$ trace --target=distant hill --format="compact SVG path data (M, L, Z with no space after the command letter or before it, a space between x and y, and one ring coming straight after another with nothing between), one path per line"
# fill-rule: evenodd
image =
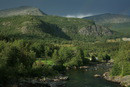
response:
M105 13L107 14L103 14L87 17L83 18L86 19L94 20L96 24L102 25L106 27L108 27L112 30L119 32L123 34L125 34L125 36L130 37L130 16L126 15L117 14Z
M97 24L101 24L112 23L121 23L130 22L130 16L126 15L117 14L105 13L106 14L102 14L88 17L84 17L85 19L89 19L94 20Z
M39 9L34 7L24 6L22 6L17 8L13 8L2 10L0 10L0 17L6 17L10 16L23 15L31 15L42 16L46 14L44 13Z

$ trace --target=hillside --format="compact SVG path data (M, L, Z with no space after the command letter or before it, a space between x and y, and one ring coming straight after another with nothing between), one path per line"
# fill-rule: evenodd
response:
M112 30L119 32L123 34L128 37L130 37L130 25L129 27L130 23L130 16L126 15L116 14L105 13L107 14L103 14L87 17L84 18L86 19L90 19L95 21L97 25L98 24L103 25L103 26L108 27Z
M0 17L14 16L19 15L33 15L42 16L46 14L44 13L39 9L34 7L24 6L22 6L17 8L13 8L2 10L0 10Z
M97 39L99 37L106 36L108 37L113 35L114 33L114 32L104 27L97 25L92 21L83 19L71 18L67 18L55 16L45 16L41 17L35 16L31 16L27 15L29 16L17 16L2 18L0 18L0 34L2 39L2 37L7 38L5 37L14 38L18 38L16 39L23 38L30 38L37 39L35 38L44 39L48 39L46 40L53 39L57 39L59 38L69 40L76 40L93 41Z
M0 18L0 36L1 36L0 38L3 39L12 39L10 38L15 39L13 38L18 39L41 39L45 40L43 39L49 39L47 40L54 38L61 38L68 39L70 38L66 35L65 35L64 31L63 33L60 28L59 28L55 25L47 23L39 19L38 17L34 16L14 16L12 17Z
M108 28L97 25L96 25L94 21L84 19L74 18L69 18L54 16L45 16L40 18L43 20L44 20L44 21L52 24L56 24L59 28L61 28L63 32L64 32L70 37L73 39L83 40L92 39L93 41L94 37L96 40L96 37L106 36L108 37L114 35L112 34L116 34L114 32L109 29Z
M6 38L10 40L11 38L14 39L26 38L27 39L33 39L52 40L56 40L60 39L65 40L91 41L96 41L103 40L107 38L117 37L113 35L117 34L118 35L117 33L109 29L109 28L98 25L96 25L94 21L90 20L75 18L69 18L56 16L46 15L37 8L31 7L20 7L18 8L11 9L0 11L1 13L0 15L4 15L4 19L2 16L0 19L0 33L1 39L5 39ZM20 14L21 13L23 14ZM45 16L42 16L43 15Z

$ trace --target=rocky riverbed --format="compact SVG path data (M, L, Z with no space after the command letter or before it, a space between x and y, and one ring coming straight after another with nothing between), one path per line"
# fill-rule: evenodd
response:
M109 81L120 83L121 85L126 87L130 86L130 75L124 76L110 76L109 72L105 72L103 75L103 79L104 78Z
M48 77L36 78L28 78L24 79L26 78L19 80L19 82L18 83L8 86L5 87L65 87L65 84L68 79L69 79L68 76L55 76L57 77L46 78Z

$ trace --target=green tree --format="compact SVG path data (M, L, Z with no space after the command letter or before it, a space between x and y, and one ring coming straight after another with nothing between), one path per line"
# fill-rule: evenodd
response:
M130 65L130 47L129 43L123 43L123 45L122 43L118 53L117 54L114 60L114 67L113 67L111 72L113 76L114 75L122 75L120 76L130 75L130 67L129 69Z
M107 54L106 53L104 57L103 55L103 60L107 61L106 62L106 63L110 60L110 56Z

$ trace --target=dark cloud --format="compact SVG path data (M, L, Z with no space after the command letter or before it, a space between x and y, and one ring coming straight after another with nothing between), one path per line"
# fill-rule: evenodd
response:
M129 14L130 16L130 0L0 0L0 9L15 8L13 7L24 6L32 6L37 7L44 11L45 13L55 15L67 15L71 14L69 15L78 14L91 14L108 13L114 13Z

